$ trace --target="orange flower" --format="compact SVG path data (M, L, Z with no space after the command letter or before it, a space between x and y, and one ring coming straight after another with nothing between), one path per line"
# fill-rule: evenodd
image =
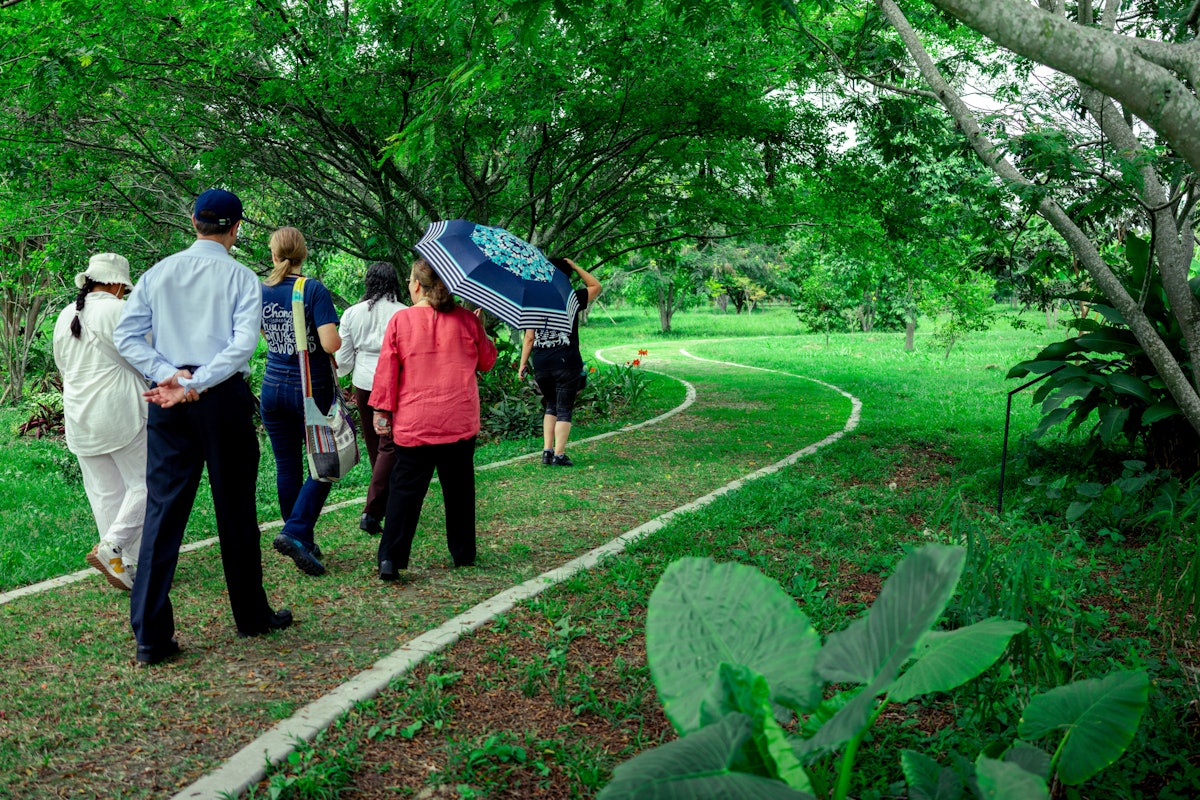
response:
M639 366L640 364L640 359L635 359L631 362L632 366Z
M597 371L595 367L590 367L588 371L590 372L588 373L594 373Z

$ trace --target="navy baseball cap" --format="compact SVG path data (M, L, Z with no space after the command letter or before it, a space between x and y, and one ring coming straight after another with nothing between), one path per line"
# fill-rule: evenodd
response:
M203 192L196 200L193 213L193 217L198 221L221 226L231 226L242 219L243 208L240 200L234 193L221 189L214 188Z

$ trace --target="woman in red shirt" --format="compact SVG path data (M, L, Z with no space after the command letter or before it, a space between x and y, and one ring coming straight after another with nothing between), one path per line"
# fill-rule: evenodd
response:
M475 496L473 453L480 426L480 405L476 372L491 370L497 358L497 349L484 330L478 316L459 307L427 262L419 258L412 266L408 287L413 306L397 311L387 325L370 397L375 429L380 436L391 436L396 446L396 460L391 477L384 529L378 551L379 575L382 580L396 580L406 568L423 501L436 468L445 506L447 542L455 567L474 565L476 555Z

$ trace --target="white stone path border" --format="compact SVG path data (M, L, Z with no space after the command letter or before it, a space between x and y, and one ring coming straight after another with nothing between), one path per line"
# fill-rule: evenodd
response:
M437 627L413 639L362 672L280 722L229 758L225 763L173 796L172 800L202 800L237 797L265 777L267 764L280 764L300 741L309 741L360 702L376 697L396 678L415 668L424 660L457 642L464 634L474 630L545 590L599 564L604 558L621 553L630 544L659 530L677 516L696 510L758 478L772 474L833 443L858 426L861 414L861 402L847 391L819 380L777 370L697 357L681 348L679 353L694 360L734 367L768 372L808 380L834 390L850 400L852 409L843 429L776 462L729 483L704 496L665 513L556 568L495 595ZM0 603L62 586L98 573L92 570L83 570L0 595ZM583 440L589 442L655 424L683 411L696 401L695 386L682 380L688 392L683 403L659 417ZM493 469L540 455L540 451L478 467L479 470ZM218 541L215 537L185 545L180 553L206 547ZM364 502L362 497L325 507L327 512ZM264 529L281 526L280 521L260 525ZM596 356L610 363L599 350Z

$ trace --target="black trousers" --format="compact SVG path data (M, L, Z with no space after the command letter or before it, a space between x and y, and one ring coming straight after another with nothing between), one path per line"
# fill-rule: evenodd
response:
M262 583L260 532L257 521L255 493L259 456L258 440L253 423L253 396L243 376L237 375L203 393L198 400L165 409L153 404L149 406L147 469L148 500L136 578L131 595L131 623L139 646L161 647L175 635L174 615L169 595L179 556L180 547L203 469L207 465L216 518L223 569L235 624L239 630L254 631L265 629L272 614Z
M476 439L472 437L455 443L406 447L395 445L395 463L391 476L384 529L378 549L378 561L390 560L397 569L406 569L422 506L435 469L439 477L445 509L447 545L455 566L473 565L476 557L474 452Z

